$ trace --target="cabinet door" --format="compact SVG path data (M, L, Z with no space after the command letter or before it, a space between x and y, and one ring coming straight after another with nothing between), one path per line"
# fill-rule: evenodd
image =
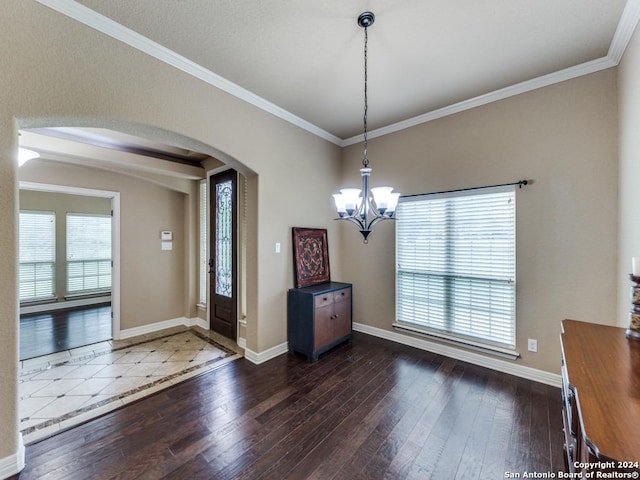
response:
M345 336L351 334L351 297L349 288L341 291L335 292L334 301L334 317L333 321L334 331L334 340Z
M330 303L324 306L315 308L314 337L314 351L317 350L330 343L334 340L333 325L334 320L333 317L333 304Z

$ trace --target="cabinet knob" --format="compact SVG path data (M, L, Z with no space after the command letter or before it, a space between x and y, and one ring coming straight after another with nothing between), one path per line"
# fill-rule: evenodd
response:
M323 301L327 301L329 299L327 297L323 297Z

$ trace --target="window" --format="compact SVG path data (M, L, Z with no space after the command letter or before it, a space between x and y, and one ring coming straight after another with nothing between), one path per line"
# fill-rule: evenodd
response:
M67 224L67 292L71 294L78 294L109 291L112 285L111 230L112 216L69 213L66 218Z
M206 305L207 301L207 281L208 269L207 246L207 200L207 182L205 180L200 183L199 208L199 227L200 231L199 248L199 303L202 305Z
M415 196L402 198L397 210L396 241L396 309L397 327L416 331L499 351L513 352L515 348L515 186L486 188L460 192Z
M21 211L19 217L19 234L20 238L19 253L20 268L19 273L19 296L21 301L40 300L53 297L55 290L55 212Z

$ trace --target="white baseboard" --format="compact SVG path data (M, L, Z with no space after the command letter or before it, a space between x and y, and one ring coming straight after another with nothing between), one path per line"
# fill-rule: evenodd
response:
M108 303L112 301L112 297L109 295L107 296L103 296L80 298L64 301L45 303L34 305L25 305L20 307L20 315L45 312L64 309Z
M25 449L22 434L18 433L18 451L14 454L0 459L0 479L6 479L20 472L25 466Z
M402 344L474 364L480 366L534 381L561 388L562 382L560 375L520 365L510 362L486 356L441 344L391 331L389 331L359 323L353 323L353 330Z
M172 319L141 326L120 331L120 339L124 339L134 337L136 336L149 334L161 330L178 326L190 326L190 322L196 319L189 319L185 317L180 317L178 318Z
M238 346L246 350L246 338L240 337L238 337L237 342Z
M288 353L288 341L278 345L259 353L257 353L249 349L245 348L245 358L255 364L258 365L274 358L284 353Z
M209 322L201 318L197 317L194 318L186 319L187 323L184 324L189 327L193 326L197 326L203 329L208 330L209 330Z

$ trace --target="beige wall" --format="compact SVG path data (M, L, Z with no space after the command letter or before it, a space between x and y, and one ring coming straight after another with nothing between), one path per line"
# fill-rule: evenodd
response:
M640 215L638 183L640 179L640 90L638 86L640 82L640 33L636 31L625 52L619 67L619 81L618 85L619 99L619 132L620 146L619 193L620 204L619 223L619 246L617 282L618 286L618 313L617 318L619 326L628 327L630 304L629 290L632 284L627 276L631 273L631 257L640 257Z
M64 302L67 291L66 237L66 213L82 213L104 215L110 215L111 209L111 199L58 193L27 190L19 190L19 206L21 211L26 210L46 211L55 212L56 218L55 225L56 229L55 236L56 257L55 270L55 285L54 292L58 302Z
M617 215L617 145L616 70L605 71L558 84L371 140L369 146L373 186L386 182L404 194L414 194L512 182L522 179L533 179L533 184L517 192L517 349L520 353L519 364L555 373L560 369L559 336L561 319L568 318L611 324L615 323ZM363 245L355 228L347 223L342 229L344 240L344 279L354 283L354 317L356 322L388 330L394 319L394 225L389 222L377 225L368 245ZM354 145L344 150L345 173L352 184L357 185L362 146ZM538 353L527 352L527 338L538 339Z
M16 163L17 127L55 125L108 127L166 142L188 138L203 152L228 161L231 165L257 174L249 180L259 187L251 199L255 224L249 225L248 290L247 347L258 353L286 341L286 290L293 285L290 230L293 225L329 228L333 272L340 277L340 254L330 195L340 180L340 151L338 147L91 29L33 1L6 0L0 18L1 69L0 83L3 99L0 106L0 258L6 267L0 270L0 382L0 459L13 455L17 449L17 285L16 224L17 216ZM169 220L184 215L183 204L158 191L148 197L147 209L160 212ZM179 269L180 262L162 266L138 263L138 256L146 254L139 242L121 262L131 262L148 274L159 275ZM143 292L139 298L140 307L130 313L145 322L144 302L150 297ZM158 229L158 224L143 216L138 219L150 231ZM282 242L282 254L274 253L275 242Z

